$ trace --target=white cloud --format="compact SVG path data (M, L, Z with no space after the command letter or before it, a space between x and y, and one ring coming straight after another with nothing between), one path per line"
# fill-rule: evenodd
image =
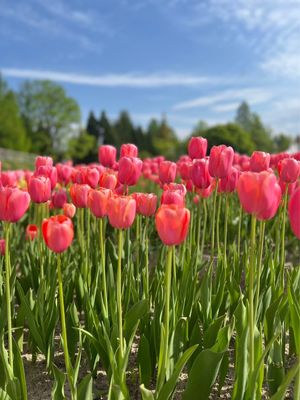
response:
M221 82L214 77L200 76L194 75L167 73L145 74L135 74L131 73L125 74L85 75L87 74L66 73L55 71L25 69L7 68L2 68L3 75L9 77L33 79L45 79L74 84L85 85L111 87L126 87L147 88L179 86L186 87L199 86L207 84L216 84Z
M188 101L178 103L174 105L173 110L179 110L212 106L220 103L223 101L227 101L237 100L242 101L244 100L250 103L250 105L261 103L263 103L269 100L273 97L272 93L268 89L254 88L243 88L241 89L229 90L221 92L211 95L199 97ZM219 105L219 112L221 107L226 107L227 106L224 104ZM232 102L230 106L232 109Z

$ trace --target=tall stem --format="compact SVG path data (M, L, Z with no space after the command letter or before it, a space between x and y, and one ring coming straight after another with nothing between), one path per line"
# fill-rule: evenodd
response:
M254 316L253 292L254 286L254 280L255 258L255 244L256 234L255 236L256 230L256 217L252 215L251 222L251 234L250 251L249 274L249 308L250 330L249 344L250 362L250 378L254 370L254 323L255 325Z
M282 218L281 237L281 244L280 263L280 275L282 291L284 288L284 274L285 254L285 235L286 215L287 202L288 194L288 185L287 185L285 190L284 197L282 213Z
M241 236L241 228L242 224L243 210L241 204L239 210L239 214L238 231L237 248L238 256L238 260L240 256L240 252Z
M122 262L123 237L123 233L122 229L119 229L118 240L118 256L117 277L117 299L118 317L118 321L120 348L120 359L123 360L123 356L124 352L123 347L123 334L122 313L122 272L121 268Z
M263 254L264 242L265 236L264 238L265 228L265 221L261 220L259 228L260 232L259 245L258 257L257 274L256 296L255 299L254 316L254 320L256 320L257 316L259 299L260 293L260 284L262 265L262 260Z
M58 280L59 298L60 308L61 326L62 330L63 346L64 354L66 370L72 398L74 400L76 399L76 389L74 388L72 376L72 369L69 355L67 337L67 333L65 313L64 303L63 288L62 276L61 269L61 256L59 253L57 256L57 272Z
M6 287L6 304L7 316L8 338L8 345L9 355L8 353L10 367L13 369L13 353L12 330L12 323L11 300L11 294L10 285L11 271L10 258L9 243L10 225L9 221L4 223L5 235L5 265Z
M225 212L224 229L224 253L225 265L227 265L227 242L228 224L228 217L229 199L229 195L227 194L224 195L226 196L225 203Z
M207 208L206 199L203 199L204 217L203 229L202 233L201 248L201 260L203 257L204 248L206 235L207 221Z
M104 219L100 218L99 223L99 236L100 242L101 260L102 272L101 270L102 280L103 297L104 305L104 316L106 320L108 317L108 306L107 291L106 272L105 251L105 247L103 233L103 220Z
M163 331L164 335L161 341L161 346L159 360L160 358L158 373L158 389L160 389L163 385L168 367L169 342L169 330L170 308L171 287L172 273L173 246L169 246L167 250L168 252L167 257L167 261L165 275L165 284L164 291L165 295L164 308L164 320L163 327L164 327Z
M218 188L218 177L216 180L216 185L213 197L213 206L212 225L212 231L211 250L211 257L212 259L214 255L215 239L215 226L216 220L215 222L216 216L216 207Z
M222 195L220 195L217 199L217 213L216 230L217 248L218 256L220 253L220 215L222 203Z

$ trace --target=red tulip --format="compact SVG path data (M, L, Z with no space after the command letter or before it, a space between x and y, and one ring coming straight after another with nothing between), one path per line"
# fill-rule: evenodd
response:
M56 253L60 253L64 251L71 245L74 235L73 225L71 219L70 219L64 215L56 215L44 220L42 224L42 231L44 239L46 244L50 249Z
M108 218L110 223L114 228L123 229L129 228L133 223L135 218L136 212L136 201L132 197L128 196L113 196L108 199L107 210Z
M133 144L127 143L129 144L122 144L120 150L120 158L125 157L138 157L138 147Z
M270 165L270 155L271 154L260 151L254 151L251 156L250 161L250 170L253 172L260 172L268 169Z
M223 178L220 179L218 190L220 192L230 193L235 191L236 189L240 173L235 167L232 167L230 174L227 177Z
M67 217L72 219L75 215L76 211L76 206L74 204L70 203L65 203L63 207L63 214Z
M121 184L126 184L124 185L132 186L136 184L142 172L142 167L143 163L142 162L139 158L133 157L122 157L119 161L119 166L118 179Z
M103 145L99 147L98 154L99 164L100 162L103 166L111 168L114 164L116 161L116 156L117 152L115 147L110 145Z
M3 257L5 254L5 250L6 246L5 243L5 239L0 239L0 252Z
M291 228L293 232L298 239L300 239L300 187L298 187L291 196L288 207L289 217Z
M66 190L62 189L59 189L59 190L52 193L52 203L53 207L58 209L62 209L65 203L67 203L68 200Z
M41 156L37 156L35 160L35 167L36 171L40 166L48 166L53 167L53 159L51 157Z
M185 199L183 195L180 191L175 191L167 190L162 193L161 202L161 204L166 204L164 205L171 204L175 204L179 206L184 207L185 205Z
M188 153L191 159L201 159L205 157L206 156L207 148L207 139L206 139L202 137L192 137L189 142L188 145Z
M103 188L101 188L96 190L94 189L90 190L88 194L88 206L95 217L100 218L104 218L107 214L107 204L108 200L111 196L111 190Z
M90 187L94 189L98 186L100 175L98 169L88 167L86 171L86 177L85 175L86 181L86 182Z
M162 205L158 210L156 214L155 220L156 226L157 231L160 238L164 244L169 246L174 245L178 245L184 241L187 236L190 218L190 211L186 208L175 205Z
M105 171L100 177L100 179L99 183L100 187L105 188L112 190L113 190L116 188L117 182L117 178L115 174L108 171Z
M90 186L86 184L73 184L70 188L70 194L73 204L78 208L86 208L87 206L88 195L90 188Z
M31 224L26 227L26 239L29 240L33 240L37 237L38 233L38 229L37 225L33 224Z
M162 183L170 183L175 181L176 175L177 166L176 163L169 161L162 161L159 166L159 178Z
M224 145L218 146L213 146L210 152L209 162L208 169L209 173L212 177L219 178L225 178L230 172L233 163L234 153L232 147L228 147Z
M300 173L300 165L298 161L293 158L285 158L278 163L278 167L280 178L280 180L286 183L291 183L296 182Z
M136 200L136 210L138 214L149 217L150 216L154 215L156 210L157 204L157 197L155 194L149 193L135 193L131 196Z
M255 215L257 219L262 220L272 219L276 213L281 200L281 189L274 174L264 171L259 173L251 172L246 172L242 173L239 179L237 189L240 201L245 212Z
M200 159L202 160L194 160L191 170L191 178L195 187L202 189L205 189L209 187L212 181L212 177L210 175L208 169L208 160L204 159Z
M48 201L51 197L51 183L49 178L44 176L32 176L29 182L29 185L28 190L32 201L36 203L44 203Z
M28 193L24 191L17 188L6 187L0 189L0 220L10 222L16 222L23 217L29 206L30 202L30 197Z

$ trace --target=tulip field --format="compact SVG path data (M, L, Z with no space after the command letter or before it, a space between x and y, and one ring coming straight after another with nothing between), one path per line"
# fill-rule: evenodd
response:
M175 162L166 160L161 156L140 160L135 144L122 144L118 158L116 148L107 144L99 147L99 162L88 165L73 165L71 161L54 164L51 157L37 156L34 170L0 171L0 400L70 399L75 400L107 399L112 400L132 399L153 400L181 399L186 400L224 399L243 400L270 399L300 399L300 154L270 154L256 150L251 156L241 155L225 145L214 146L207 153L207 139L193 136L188 143L187 153ZM48 383L48 392L33 395L31 367Z

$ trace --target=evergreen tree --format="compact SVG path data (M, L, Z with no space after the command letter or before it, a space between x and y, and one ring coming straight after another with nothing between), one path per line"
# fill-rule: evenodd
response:
M98 144L102 144L103 140L103 133L99 125L99 121L96 118L93 112L91 111L88 118L86 130L89 134L95 137L97 145Z
M99 127L101 134L102 137L103 135L103 144L108 144L113 145L118 147L119 143L116 136L116 133L113 126L110 122L106 115L105 111L102 111L101 114L99 121Z
M129 115L127 111L121 111L119 117L116 121L114 125L114 127L116 134L117 142L118 142L117 146L120 147L121 144L126 143L133 143L134 141L134 129L135 129Z

